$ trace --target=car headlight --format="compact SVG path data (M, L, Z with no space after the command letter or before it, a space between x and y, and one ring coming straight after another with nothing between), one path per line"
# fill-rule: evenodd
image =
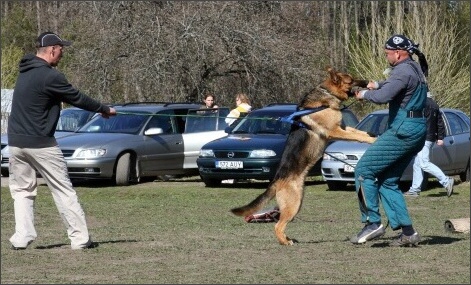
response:
M338 152L325 152L323 155L323 160L333 160L331 161L340 160L347 160L347 156L345 154Z
M100 157L105 155L106 153L106 149L81 149L80 151L79 149L75 157L78 158L82 158L87 159Z
M259 150L255 150L251 151L249 157L252 158L261 158L272 157L276 156L276 153L272 150L265 149L261 149Z
M200 157L213 157L215 156L213 150L211 149L201 149L200 152Z

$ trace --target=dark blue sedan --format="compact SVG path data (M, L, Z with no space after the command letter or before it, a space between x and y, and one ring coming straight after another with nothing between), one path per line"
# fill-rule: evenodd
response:
M200 176L207 187L216 187L220 185L222 180L231 179L245 179L272 180L275 174L281 158L291 126L290 123L282 122L280 118L288 116L296 111L296 104L273 104L257 110L253 111L238 124L234 129L230 131L228 136L223 138L217 139L206 144L200 149L200 155L197 160L197 164ZM357 117L348 109L343 109L343 124L354 127L358 122ZM320 175L320 161L310 170L310 175Z

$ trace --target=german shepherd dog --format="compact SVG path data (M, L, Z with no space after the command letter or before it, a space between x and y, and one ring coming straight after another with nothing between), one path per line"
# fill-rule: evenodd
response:
M299 124L293 124L275 176L268 186L267 190L245 206L231 209L232 213L238 216L248 216L262 209L275 195L280 212L280 217L275 226L275 234L280 244L285 245L293 245L296 240L287 237L285 233L286 226L297 214L301 207L304 194L304 184L306 176L311 167L320 159L329 140L345 140L372 143L377 139L364 132L350 127L341 128L342 115L340 109L340 103L353 95L352 88L367 87L368 81L354 79L351 75L337 71L332 68L327 67L328 76L326 80L318 86L314 88L305 95L298 106L298 110L304 110L322 107L327 107L309 114L303 115L296 119Z

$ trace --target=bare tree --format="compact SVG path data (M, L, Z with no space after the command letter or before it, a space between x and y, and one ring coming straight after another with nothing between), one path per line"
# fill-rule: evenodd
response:
M395 3L394 9L391 13L392 17L398 21L391 27L391 23L377 18L374 23L375 28L365 30L358 41L354 41L348 46L352 67L357 74L361 74L365 78L379 80L384 79L383 71L389 66L382 55L385 41L394 33L404 34L419 44L419 48L426 56L429 66L429 76L428 80L431 91L436 94L436 100L442 107L459 108L469 114L468 108L464 109L463 106L469 106L470 99L469 92L470 88L469 61L469 53L466 61L458 58L464 54L463 49L469 49L469 45L463 45L461 39L463 35L453 18L452 12L445 3L409 1L406 7L402 6L402 2ZM371 106L367 108L363 108L362 112L368 112L372 109L382 108L386 106Z
M67 70L74 70L71 74L74 80L101 98L109 98L114 101L146 100L163 101L201 100L204 93L211 90L222 104L230 105L234 94L241 91L249 93L257 106L276 101L299 101L299 95L321 80L325 66L329 64L329 51L324 48L325 33L318 29L310 28L318 26L317 11L320 7L317 3L303 2L288 3L282 2L137 2L89 2L61 4L76 13L77 22L85 22L91 24L79 26L75 23L70 24L74 29L75 43L71 57L90 59L86 62L76 60L67 65Z
M469 27L462 33L456 25L459 20L454 15L460 13L459 9L451 10L452 2L372 1L178 1L2 1L2 48L12 45L26 52L34 52L34 38L42 31L51 30L74 42L65 52L59 68L66 74L72 83L94 97L110 103L134 101L171 101L202 100L203 94L209 91L216 95L219 105L233 106L233 94L243 91L249 94L256 107L276 101L297 102L302 94L320 82L325 76L324 68L328 65L347 71L352 71L366 78L379 78L386 65L382 56L382 44L394 32L403 32L420 43L431 64L431 85L437 94L448 91L449 97L441 99L443 104L457 106L469 102L469 96L460 96L469 91L469 74L463 74L469 64L469 45ZM452 88L439 83L439 78L445 78ZM439 43L447 42L448 53ZM2 56L2 77L4 61Z

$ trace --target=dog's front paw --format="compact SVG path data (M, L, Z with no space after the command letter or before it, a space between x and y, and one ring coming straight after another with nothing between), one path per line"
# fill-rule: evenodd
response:
M368 137L367 143L371 143L370 144L374 143L377 139L376 137L370 137L369 139Z

